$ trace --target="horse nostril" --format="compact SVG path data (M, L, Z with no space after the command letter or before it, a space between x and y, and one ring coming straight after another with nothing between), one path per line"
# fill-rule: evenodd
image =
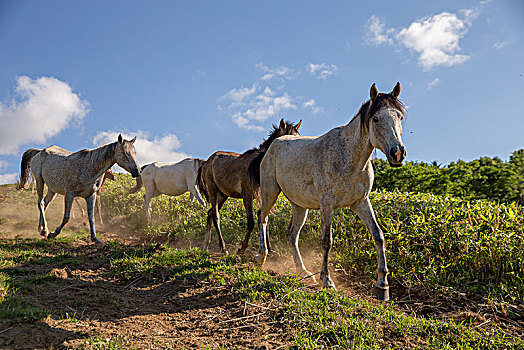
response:
M395 153L395 148L391 148L389 154L394 160L396 158Z

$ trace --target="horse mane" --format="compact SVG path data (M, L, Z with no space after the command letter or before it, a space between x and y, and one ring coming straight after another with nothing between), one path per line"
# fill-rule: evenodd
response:
M352 121L359 117L361 122L361 129L367 129L370 120L373 115L379 110L384 107L387 107L396 109L402 113L402 115L405 115L405 107L403 103L397 98L393 97L390 93L379 93L372 104L370 99L364 103L363 103L356 115L350 120Z
M272 142L277 138L284 135L292 135L292 130L297 125L285 120L286 129L282 132L279 126L273 124L272 129L269 134L267 139L264 139L258 148L254 148L244 153L245 154L254 152L258 152L252 160L248 167L248 172L253 191L258 193L260 184L260 164L268 149Z
M85 158L89 160L87 161L92 164L97 164L109 158L113 157L115 150L117 146L117 141L112 143L106 144L94 149L85 149L75 152L69 156L79 159Z
M272 128L269 133L267 139L263 139L263 142L257 147L255 147L243 153L243 155L255 152L260 152L265 153L268 149L272 142L277 138L281 136L291 134L292 130L296 125L291 122L286 120L285 123L286 127L284 131L281 131L279 126L275 124L272 124Z

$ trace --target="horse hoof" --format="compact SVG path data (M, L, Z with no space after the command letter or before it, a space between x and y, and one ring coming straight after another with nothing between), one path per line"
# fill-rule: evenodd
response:
M101 247L105 246L105 243L100 240L97 238L93 239L92 238L92 242L96 245L103 246Z
M323 286L324 289L337 292L337 289L334 282L330 279L328 281L324 281Z
M376 295L378 300L384 301L388 301L390 300L389 291L389 287L383 287L375 286L375 295Z
M301 273L298 275L302 278L301 279L309 282L313 284L316 284L317 282L315 275L310 272L306 270Z
M265 263L266 259L266 254L256 254L254 258L254 262L260 266L261 267Z
M47 233L45 236L45 238L50 239L54 238L58 235L54 232L49 232L51 233Z

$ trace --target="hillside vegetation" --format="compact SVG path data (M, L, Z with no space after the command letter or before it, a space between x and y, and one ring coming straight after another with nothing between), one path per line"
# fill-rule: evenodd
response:
M128 196L124 188L133 186L135 179L118 173L116 182L107 182L102 197L106 226L99 229L101 239L108 243L103 249L90 244L83 218L74 219L69 230L54 240L41 240L35 231L38 215L35 197L30 191L16 192L13 186L0 186L0 234L8 224L12 225L18 208L20 220L25 222L15 239L0 239L0 348L160 349L183 348L224 349L236 348L285 349L350 348L358 349L411 348L455 349L519 349L524 347L524 242L524 208L515 202L504 204L486 200L464 200L456 197L381 191L372 193L371 200L386 237L392 301L384 304L371 297L376 273L376 254L371 236L350 209L336 210L333 221L334 246L331 269L340 291L335 293L321 290L319 285L308 285L288 271L294 271L287 249L285 234L292 213L286 199L280 198L270 219L271 238L274 249L264 271L250 262L258 246L258 229L253 234L249 250L244 256L207 253L200 249L205 230L206 210L186 195L174 198L162 196L153 201L153 226L146 225L142 192ZM230 252L236 251L244 234L246 223L241 201L229 199L221 210L222 228ZM320 268L320 219L317 211L311 211L301 234L300 245L310 270L316 273ZM218 251L214 230L212 247ZM59 197L53 205L60 208Z
M436 162L431 163L419 162L408 162L400 168L391 168L385 160L377 159L373 160L375 171L375 177L374 188L380 190L422 193L430 193L440 195L451 195L465 199L489 199L500 202L517 202L524 205L524 148L512 153L508 161L503 161L499 158L482 157L473 161L467 162L461 160L442 166Z
M429 194L407 194L396 192L374 192L370 197L379 223L384 230L387 244L387 257L392 278L405 285L447 286L509 301L524 299L524 208L516 203L498 204L488 201L469 201L447 196L437 196ZM123 217L127 225L137 230L144 230L150 234L174 236L178 238L203 238L207 212L198 203L188 203L186 197L160 197L153 205L153 215L156 219L155 226L144 225L143 194L126 195L124 188L132 185L131 176L119 175L117 181L109 184L102 197L103 205L113 209L108 214L110 218ZM374 277L376 268L376 253L372 238L359 219L350 209L336 210L333 219L334 253L333 258L336 264L348 271L359 271L370 277ZM221 211L222 228L226 241L237 246L243 237L246 224L243 206L239 200L229 200ZM285 233L291 217L291 209L284 197L280 196L270 220L271 241L286 250ZM307 221L301 233L301 246L320 248L320 216L318 211L310 211ZM258 229L251 238L251 246L258 246Z

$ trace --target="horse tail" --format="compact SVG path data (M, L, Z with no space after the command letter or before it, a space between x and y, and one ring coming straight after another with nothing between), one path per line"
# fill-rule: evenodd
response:
M259 152L256 156L251 162L248 167L248 172L252 189L255 199L259 200L260 194L260 166L261 162L265 155L265 152Z
M204 199L205 198L207 202L210 202L209 197L209 195L207 191L207 187L204 180L202 175L202 171L203 167L207 164L207 161L204 161L200 166L198 169L197 174L197 184L199 192L204 195Z
M138 192L141 188L143 184L142 177L140 174L137 178L136 176L136 186L132 188L126 188L128 194L132 194ZM147 164L141 167L141 172L148 166L152 164Z
M29 164L31 160L35 155L41 151L40 149L31 148L26 150L23 154L21 162L21 170L19 182L17 185L17 189L19 190L25 188L25 186L28 180L30 168L30 164Z

